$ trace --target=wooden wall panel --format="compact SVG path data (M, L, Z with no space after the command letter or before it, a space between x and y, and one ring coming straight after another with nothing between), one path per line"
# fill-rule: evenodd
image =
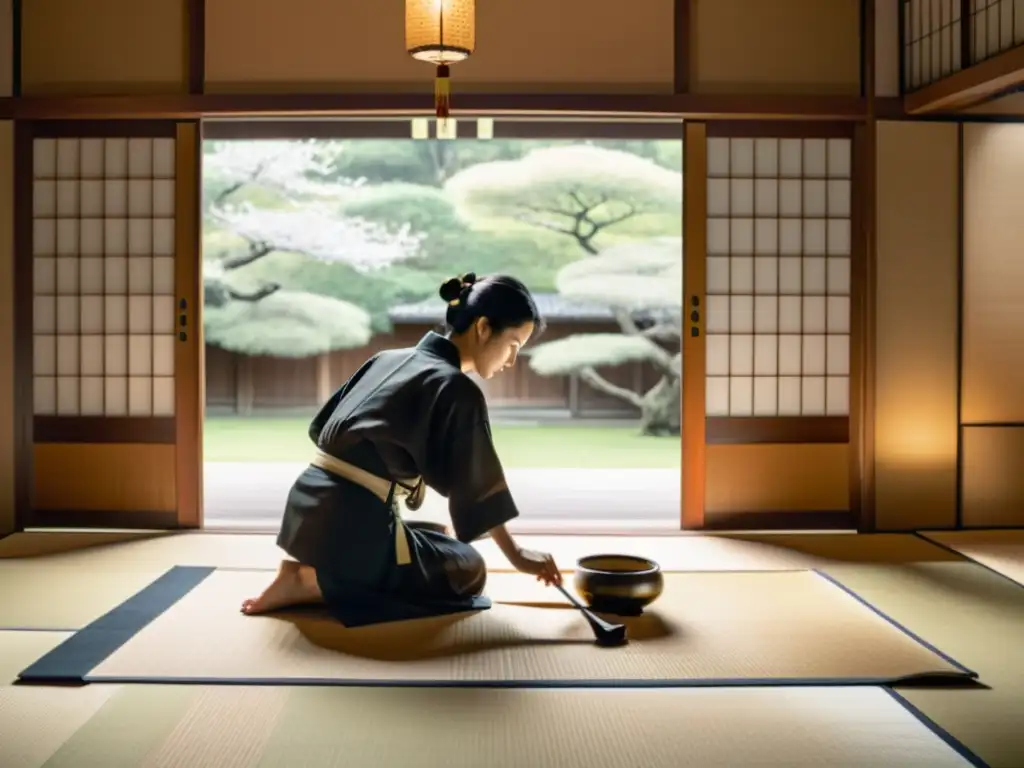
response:
M34 445L34 510L69 510L133 512L174 512L176 507L174 462L175 446L171 444L72 444L49 443Z
M722 513L777 512L809 512L840 511L849 509L849 446L845 444L712 444L706 446L706 463L705 508L707 517Z
M1024 259L1021 255L1024 232L1024 126L1017 124L966 124L964 128L964 253L962 393L961 421L965 424L988 423L1024 423Z
M24 94L77 94L100 95L182 92L186 90L186 0L30 0L23 3L22 44L22 82Z
M878 122L877 134L875 440L876 525L880 531L953 526L956 520L957 464L959 204L958 189L958 125L939 123Z
M1024 457L1024 427L969 427L964 429L962 447L962 525L968 528L1011 527L1024 527Z
M0 97L12 96L13 56L12 0L0 0Z
M829 94L857 95L860 91L860 0L694 0L691 16L693 22L691 72L693 90L698 93Z
M14 206L14 123L0 121L0 534L11 532L15 524L15 481L14 382L14 282L12 278L14 270L13 210Z
M875 95L882 97L900 97L900 18L901 0L869 0L875 2L875 48L874 52L875 66L874 72L875 84Z
M338 86L349 92L409 90L411 85L432 92L432 70L428 64L413 61L404 51L404 2L353 0L293 0L287 4L269 0L218 0L206 4L206 88L208 92L336 91ZM615 0L518 0L514 2L478 2L477 7L477 51L471 59L453 67L453 92L482 91L672 92L673 81L673 0L645 0L625 6Z

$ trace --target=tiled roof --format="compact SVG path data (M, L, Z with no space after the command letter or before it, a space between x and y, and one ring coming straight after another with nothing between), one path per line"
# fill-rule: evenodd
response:
M612 321L615 317L609 308L590 304L581 304L568 301L557 293L535 293L534 298L542 317L548 322L591 322ZM413 324L443 322L446 307L440 299L433 298L416 303L396 306L389 311L389 317L392 322L398 324L408 323Z

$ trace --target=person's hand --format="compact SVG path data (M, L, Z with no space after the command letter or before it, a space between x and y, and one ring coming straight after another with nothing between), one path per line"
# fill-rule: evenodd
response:
M538 581L542 581L549 586L553 584L562 585L562 576L551 554L525 549L520 549L512 564L519 572L534 575Z

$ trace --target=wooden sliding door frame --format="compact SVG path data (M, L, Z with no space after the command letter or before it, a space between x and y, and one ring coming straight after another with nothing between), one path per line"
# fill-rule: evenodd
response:
M706 441L708 422L706 415L706 344L704 326L706 298L707 164L707 124L699 122L687 122L684 128L684 252L682 361L683 372L682 389L682 430L681 513L680 522L682 530L702 530L705 525Z
M697 236L690 248L701 262L700 267L691 263L691 251L687 251L687 296L699 295L702 306L706 263L706 234L707 138L844 138L852 140L851 206L850 361L850 396L848 417L708 418L705 444L845 443L849 445L849 508L845 519L860 531L874 530L872 479L873 377L872 273L870 269L873 237L873 125L846 122L738 120L734 121L710 121L702 127L704 147L697 162L702 164L703 179L687 179L687 205L701 195L702 206L700 223L687 221L687 240ZM752 524L764 527L786 526L786 519L799 517L781 511L777 514L759 513L751 518ZM825 512L808 514L804 517L827 520L832 528L843 515ZM683 514L684 527L704 527L703 510L700 516ZM699 356L700 376L704 375L704 343L701 339ZM687 141L687 159L697 158L697 149ZM695 361L685 357L684 364L693 367ZM695 481L684 479L684 488ZM696 500L696 490L689 491Z
M671 124L683 143L684 227L683 336L681 528L693 530L704 528L706 445L712 443L848 442L851 447L851 514L860 514L860 529L871 529L870 506L860 489L866 472L860 433L870 426L865 387L870 360L865 345L867 287L865 269L869 235L864 227L867 202L862 199L868 138L865 127L848 123L770 121L684 122L669 120L637 121L496 118L495 138L539 137L553 131L556 138L587 137L670 138ZM202 526L202 425L204 406L201 261L201 162L204 133L210 138L283 138L314 124L299 120L253 121L237 119L203 124L198 121L42 121L17 123L16 207L17 377L19 461L17 491L20 528L31 523L32 451L35 440L82 442L175 442L177 509L173 527L197 528ZM157 130L176 137L176 276L179 334L175 358L176 415L164 424L148 418L149 429L141 433L131 419L106 419L102 428L86 419L35 419L32 414L32 264L31 260L32 140L35 136L148 135ZM705 412L705 360L704 315L706 299L707 142L708 136L852 137L854 141L852 282L851 287L851 405L848 419L742 419L707 419ZM144 514L117 522L107 513L102 524L167 528L167 520L146 522ZM317 134L351 131L354 121L322 122Z
M147 120L91 121L87 120L16 121L15 194L15 298L16 526L18 530L34 527L200 528L202 511L202 366L201 355L202 333L200 253L200 186L201 138L199 121ZM36 416L34 405L34 259L33 247L34 147L37 138L175 138L175 290L177 343L175 349L175 415L171 417L142 417ZM35 510L34 505L34 446L47 443L80 444L175 444L175 512L151 510Z
M201 529L203 521L203 428L205 413L205 388L202 268L202 151L203 141L202 122L198 121L179 122L176 129L175 224L175 279L178 307L178 340L175 357L175 419L177 522L179 528Z

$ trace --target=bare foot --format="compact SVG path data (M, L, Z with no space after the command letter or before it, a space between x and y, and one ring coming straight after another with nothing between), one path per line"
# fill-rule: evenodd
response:
M294 605L318 603L323 601L322 595L316 581L315 569L294 561L286 560L281 562L279 571L273 582L258 597L245 600L241 608L242 614L255 615Z

